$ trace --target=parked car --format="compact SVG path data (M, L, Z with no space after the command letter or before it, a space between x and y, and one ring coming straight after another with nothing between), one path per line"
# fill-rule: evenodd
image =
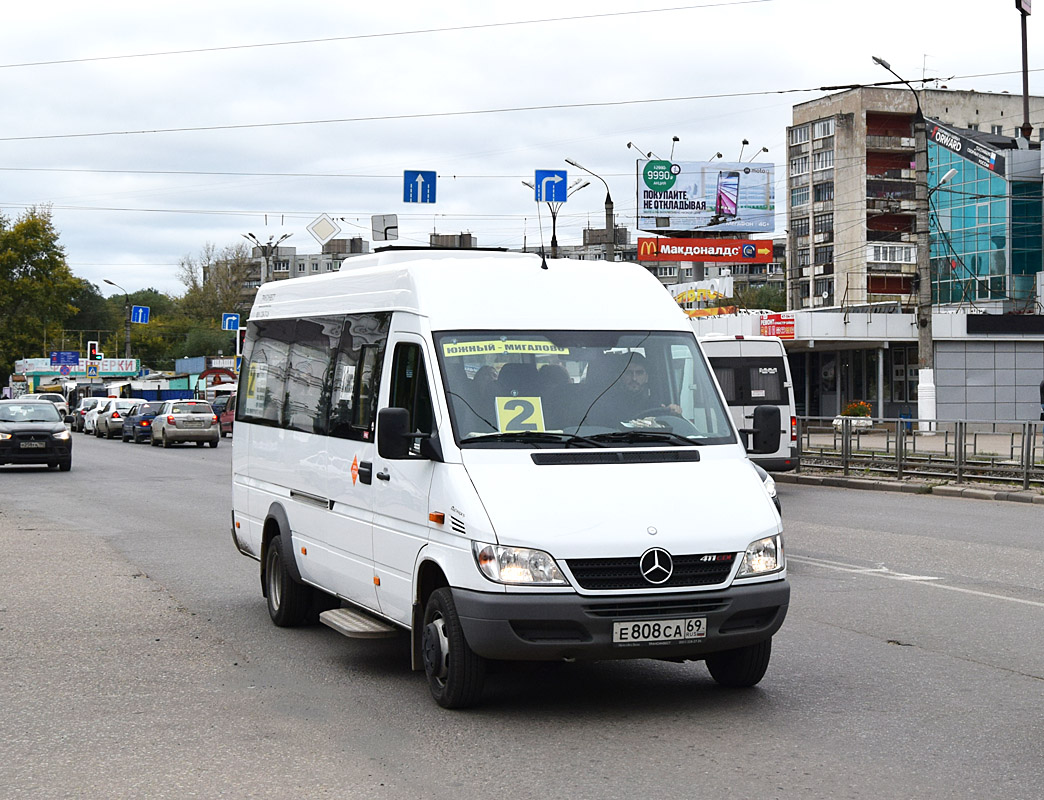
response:
M136 443L151 440L152 421L162 405L161 401L140 402L132 407L123 417L122 432L122 442L132 441Z
M219 416L224 412L229 402L230 394L226 393L218 395L212 400L210 402L215 414Z
M72 412L73 420L71 424L73 431L81 432L84 430L85 418L88 412L100 404L104 398L94 397L86 397L81 399L76 407Z
M34 393L23 396L23 399L32 398L51 401L58 409L59 413L63 418L70 413L68 402L62 394L58 393Z
M152 422L151 442L152 446L170 447L173 443L186 442L194 442L201 447L208 443L214 448L218 446L220 438L218 419L209 403L201 400L170 400L163 403Z
M95 425L98 415L111 403L114 398L108 398L104 397L98 399L101 401L92 408L88 410L84 417L84 423L82 431L86 434L93 434L95 431Z
M14 400L0 400L0 464L45 464L50 468L57 468L66 471L71 470L72 456L72 438L63 418L53 402Z
M220 431L222 437L232 434L236 408L237 400L236 394L234 392L230 397L223 411L218 415Z
M123 416L133 407L142 402L140 398L117 398L109 401L104 408L100 410L94 422L94 435L99 438L104 437L110 439L122 432Z

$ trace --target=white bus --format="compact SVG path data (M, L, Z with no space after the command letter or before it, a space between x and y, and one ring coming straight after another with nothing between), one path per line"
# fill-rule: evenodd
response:
M424 669L435 701L447 708L479 702L487 661L653 658L705 661L713 678L726 686L750 686L762 679L789 601L780 516L746 454L687 319L656 280L637 265L556 260L502 252L393 250L346 261L340 272L262 285L250 315L237 400L233 462L233 539L240 552L260 562L261 584L273 623L285 627L320 620L348 636L409 635L414 669ZM758 411L754 447L775 450L779 412L769 406Z

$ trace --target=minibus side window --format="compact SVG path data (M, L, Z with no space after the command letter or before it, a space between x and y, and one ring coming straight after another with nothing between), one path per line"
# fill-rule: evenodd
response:
M380 372L391 314L382 313L348 315L345 319L337 349L326 375L325 384L328 395L328 434L336 438L362 440L368 440L372 437L377 392L380 381Z
M419 345L410 343L399 343L395 349L393 360L389 407L406 409L409 413L409 428L411 432L433 433L434 424L432 403L423 356ZM415 442L414 451L419 446Z
M289 429L325 435L327 432L330 389L327 383L333 352L339 340L344 317L324 317L299 320L296 327L295 339L290 349L287 377L287 409L288 425Z
M250 339L252 343L244 362L242 390L239 394L238 418L250 422L278 427L284 426L287 394L286 379L286 369L290 345L294 338L295 320L266 320L250 324Z

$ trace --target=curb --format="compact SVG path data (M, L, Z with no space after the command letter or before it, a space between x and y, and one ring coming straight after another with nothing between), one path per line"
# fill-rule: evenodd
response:
M950 484L933 484L923 481L893 481L878 479L844 477L833 475L816 475L788 473L772 473L776 483L783 483L841 488L921 494L931 494L944 497L954 497L985 500L1017 502L1044 505L1044 494L1032 492L1003 489L998 490Z

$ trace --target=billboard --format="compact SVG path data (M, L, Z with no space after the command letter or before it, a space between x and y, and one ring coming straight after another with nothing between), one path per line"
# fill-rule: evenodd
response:
M774 164L737 162L672 162L665 160L640 161L638 165L637 187L638 229L651 232L686 231L772 233L775 229L775 197Z
M957 131L936 120L925 118L928 139L938 145L977 164L981 167L1001 175L1005 175L1005 158L997 151L984 144L971 140Z
M659 238L640 237L638 241L638 261L685 261L731 263L771 263L773 251L771 241L758 241L729 239Z

